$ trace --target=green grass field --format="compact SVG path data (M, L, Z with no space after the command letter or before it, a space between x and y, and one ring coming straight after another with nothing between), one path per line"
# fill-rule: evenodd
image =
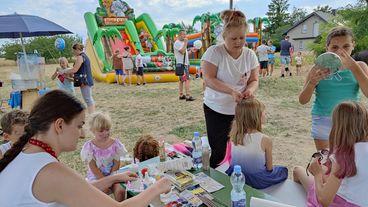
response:
M131 153L136 140L144 134L151 134L156 137L164 136L167 141L171 143L179 142L186 139L191 139L193 131L198 131L202 134L206 132L202 104L202 81L198 79L191 82L191 92L196 101L190 102L178 100L178 83L169 83L149 84L145 86L122 87L114 84L96 83L93 92L97 110L109 112L113 120L113 136L120 139ZM302 88L306 71L311 66L303 66L303 76L279 78L280 72L277 66L273 77L261 78L256 96L266 105L267 121L263 128L263 132L271 137L273 141L273 156L274 164L285 165L289 168L289 177L291 177L292 168L296 165L306 166L310 156L314 151L314 144L309 135L310 127L310 104L302 106L298 102L298 94ZM83 175L86 175L87 163L81 163L79 154L81 147L85 141L93 137L89 132L87 139L79 141L77 150L61 155L60 160ZM9 75L17 66L0 66L0 80L4 80L4 87L0 88L0 98L7 98L11 89ZM55 83L49 78L57 65L46 65L47 85L51 88L56 88ZM77 96L81 98L80 91L76 90ZM367 99L363 98L363 102L367 103ZM9 107L4 110L9 111Z

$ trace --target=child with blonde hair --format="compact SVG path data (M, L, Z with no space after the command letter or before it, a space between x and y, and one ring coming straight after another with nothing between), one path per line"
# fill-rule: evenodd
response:
M297 54L296 58L295 56L296 66L296 74L297 76L300 75L301 71L303 58L302 57L302 53L299 51Z
M59 89L64 90L74 95L75 95L75 92L73 82L73 74L65 74L64 72L68 69L69 69L68 61L65 57L61 57L60 59L59 57L59 63L60 67L57 67L54 73L51 77L51 78L53 81L56 77L57 79L57 84Z
M368 159L368 112L366 108L363 104L356 102L343 102L334 109L332 116L332 128L329 137L329 144L330 148L326 163L327 169L327 173L323 172L323 162L320 156L312 156L316 158L308 165L307 170L314 176L308 176L305 168L299 166L294 168L294 181L301 183L307 192L308 206L330 206L334 207L341 206L351 207L362 206L368 206L368 200L366 197L366 190L368 187Z
M237 105L235 111L235 115L229 136L232 142L230 149L228 147L227 155L225 158L231 155L230 162L230 166L226 173L230 176L235 165L240 165L243 173L245 176L246 184L258 189L262 189L281 182L287 179L288 171L286 167L280 166L273 166L272 157L272 141L268 136L262 133L262 126L266 121L265 107L263 103L254 98L242 99Z
M126 154L127 152L124 145L117 139L111 137L112 120L108 114L101 112L96 112L91 115L89 121L90 130L94 134L95 138L85 143L81 151L81 157L83 161L88 161L88 165L87 180L92 181L97 180L110 175L114 172L118 170L120 166L120 157ZM115 200L119 201L119 202L125 199L125 190L121 187L120 183L115 183L107 189L102 190L107 193L111 192L114 194Z
M139 139L136 143L133 152L134 150L134 161L137 162L142 162L149 159L159 156L159 148L160 150L159 142L154 138L150 135L145 135L140 138Z

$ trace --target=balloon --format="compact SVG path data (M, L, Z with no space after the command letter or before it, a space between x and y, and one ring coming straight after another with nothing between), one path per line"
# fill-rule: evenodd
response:
M65 43L64 39L60 38L58 38L56 39L54 44L56 49L60 51L63 51L65 48Z
M201 40L198 40L194 41L193 45L195 49L201 49L202 45L202 41Z

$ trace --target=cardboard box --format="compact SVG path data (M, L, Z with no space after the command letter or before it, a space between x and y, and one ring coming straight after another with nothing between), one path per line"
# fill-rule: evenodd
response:
M27 111L29 112L33 106L34 102L38 99L39 95L38 93L38 89L30 89L22 91L21 90L22 98L22 110Z

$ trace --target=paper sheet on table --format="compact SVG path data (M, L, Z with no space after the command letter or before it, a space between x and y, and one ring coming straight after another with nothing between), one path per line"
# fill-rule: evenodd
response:
M158 155L157 157L152 158L145 161L139 163L135 166L133 167L132 165L128 165L123 167L118 170L119 173L125 172L126 171L131 170L135 171L143 169L144 168L149 166L147 165L150 165L160 163L160 159ZM137 169L132 169L132 168L136 168Z
M224 186L213 179L207 175L202 172L201 172L197 174L196 175L195 181L204 189L208 192L211 193L219 190L223 188L224 188Z
M250 202L250 207L296 207L294 206L293 206L272 201L267 200L253 197L251 197Z

